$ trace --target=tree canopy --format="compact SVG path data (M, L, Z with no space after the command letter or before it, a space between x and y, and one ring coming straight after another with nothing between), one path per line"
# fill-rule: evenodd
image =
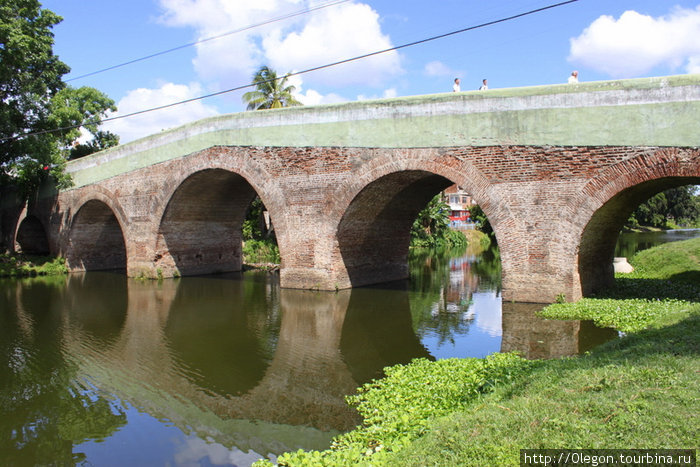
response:
M246 92L243 96L243 100L247 105L248 110L272 109L292 106L303 105L294 96L295 86L287 84L289 74L279 79L275 71L264 65L254 74L252 82L256 88L254 91Z
M669 227L669 221L680 226L690 227L700 225L700 195L695 194L697 187L692 185L688 185L667 190L654 196L637 208L631 216L627 223L633 226L642 225L663 228Z
M110 110L116 110L114 101L98 90L88 87L74 88L66 86L62 78L71 69L53 53L54 36L51 29L63 19L49 10L43 9L37 0L4 0L0 5L0 185L15 184L25 196L35 191L45 178L52 177L59 187L68 185L71 181L64 173L65 161L73 154L87 155L87 150L75 153L81 133L78 128L82 126L95 137L89 145L89 150L98 150L118 143L118 136L97 130L97 122ZM55 131L67 127L72 129Z

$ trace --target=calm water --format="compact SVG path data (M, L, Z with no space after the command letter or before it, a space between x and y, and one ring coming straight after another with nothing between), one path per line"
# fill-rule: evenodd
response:
M357 425L359 418L343 399L360 385L382 375L382 367L418 358L481 357L497 351L518 350L530 358L546 358L578 353L616 335L610 330L599 330L587 322L540 320L533 315L542 305L502 303L500 296L500 261L497 250L477 256L415 256L411 261L411 280L333 293L279 289L277 276L259 272L148 282L132 280L115 273L90 273L66 277L0 281L0 397L0 458L3 464L20 465L75 463L86 465L248 465L262 456L273 458L284 450L327 448L332 437Z
M615 257L625 257L630 258L638 251L650 248L656 245L663 243L690 239L700 236L700 229L680 229L674 230L653 232L631 233L621 233L616 246Z

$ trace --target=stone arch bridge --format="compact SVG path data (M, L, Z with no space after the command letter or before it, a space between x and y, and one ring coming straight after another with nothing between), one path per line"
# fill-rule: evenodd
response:
M241 228L247 207L257 193L268 209L277 234L281 257L281 287L332 290L406 278L409 229L416 215L434 195L453 183L465 187L482 207L494 229L501 252L504 301L551 302L561 294L573 301L613 281L612 261L617 234L633 209L653 194L675 186L700 183L700 75L679 76L443 94L234 114L205 119L68 163L75 185L71 189L41 198L21 209L3 210L3 243L30 251L47 251L65 256L72 270L125 268L129 276L165 277L239 270L241 266Z

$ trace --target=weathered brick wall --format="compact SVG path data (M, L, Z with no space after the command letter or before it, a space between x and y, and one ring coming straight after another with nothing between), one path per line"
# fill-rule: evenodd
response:
M465 188L483 208L494 228L501 251L504 300L551 302L561 293L572 300L603 285L612 278L612 249L620 227L630 210L645 197L669 187L700 182L700 152L697 148L492 146L448 148L294 148L214 147L62 193L50 214L49 245L76 264L89 248L105 248L108 244L90 243L100 225L111 230L118 226L124 238L125 260L129 275L150 277L231 270L240 268L240 226L247 206L256 192L263 199L275 227L282 258L281 279L283 287L331 290L405 277L408 230L416 214L432 196L453 182ZM78 212L90 200L97 200L112 212L112 218L96 217L89 233L70 233Z

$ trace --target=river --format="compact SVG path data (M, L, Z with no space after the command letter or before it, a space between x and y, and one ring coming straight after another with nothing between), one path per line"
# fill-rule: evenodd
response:
M280 289L277 275L260 271L159 281L139 281L114 272L94 272L69 276L0 281L0 459L11 465L61 464L110 465L248 465L264 455L273 459L281 452L298 449L325 449L334 435L353 428L360 420L343 399L360 385L381 376L383 367L420 358L482 357L494 352L516 350L531 358L550 358L578 353L616 336L615 331L595 328L590 322L541 320L533 315L542 305L502 303L500 296L500 261L497 248L481 254L412 255L409 280L333 293Z

